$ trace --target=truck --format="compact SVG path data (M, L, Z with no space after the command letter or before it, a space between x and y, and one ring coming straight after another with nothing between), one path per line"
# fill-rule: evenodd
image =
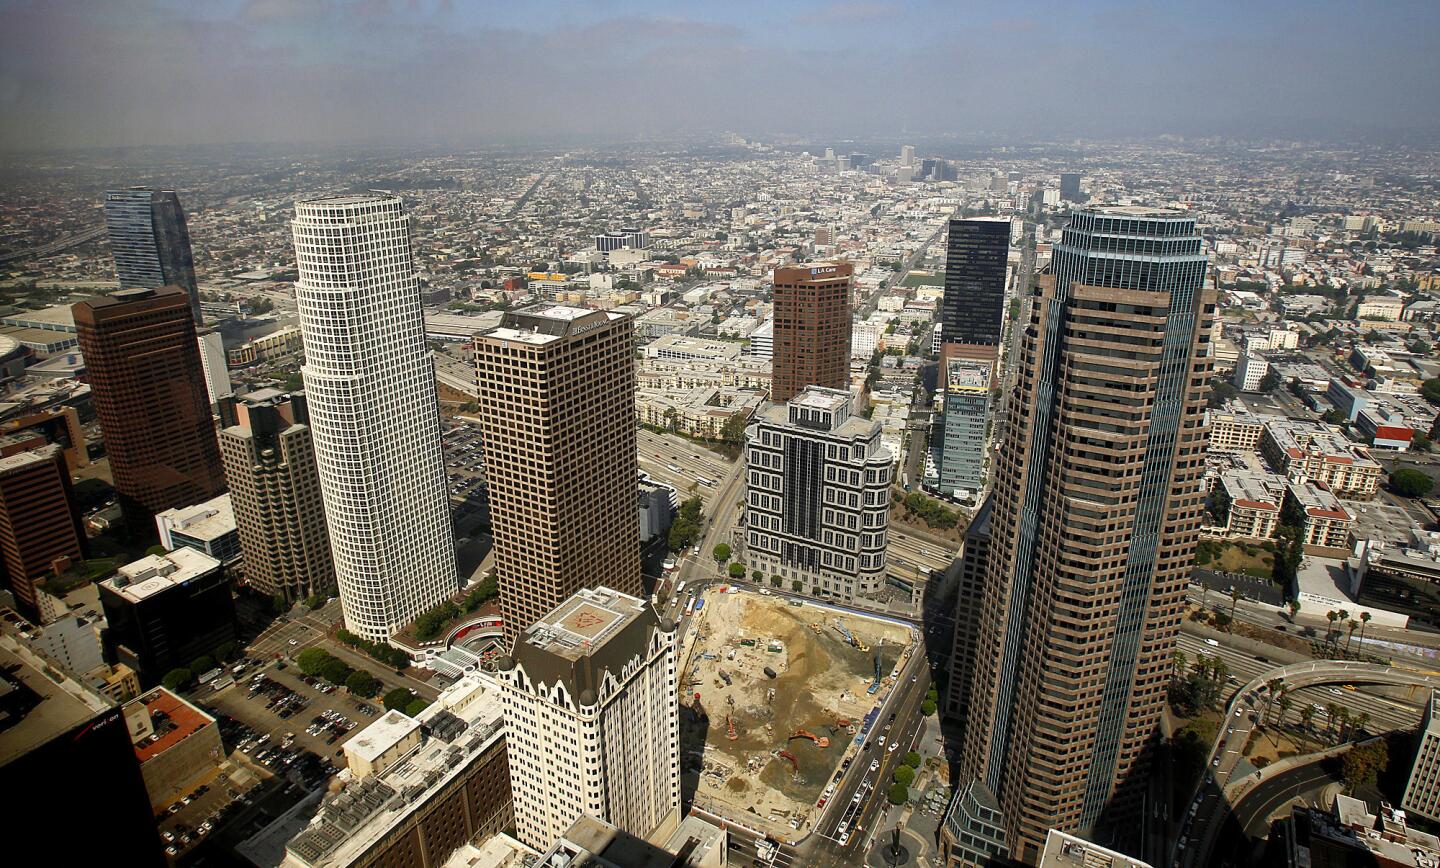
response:
M763 669L764 674L769 678L773 679L778 677L778 675L774 669L766 665Z

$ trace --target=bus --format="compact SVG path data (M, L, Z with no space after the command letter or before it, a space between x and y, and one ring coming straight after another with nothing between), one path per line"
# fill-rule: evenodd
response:
M714 480L701 476L697 476L696 480L698 484L708 487L714 487L716 483Z
M675 589L674 594L677 599L682 595L686 586L687 582L682 580Z
M694 613L696 601L695 597L693 593L687 601L683 616L690 616Z

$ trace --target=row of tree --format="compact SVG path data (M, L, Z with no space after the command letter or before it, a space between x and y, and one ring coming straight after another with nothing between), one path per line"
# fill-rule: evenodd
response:
M380 681L367 671L354 669L343 661L320 648L307 648L296 655L296 664L304 674L314 677L318 677L336 686L344 686L351 694L366 698L373 697L382 685Z
M337 631L336 638L343 643L363 652L373 659L386 665L398 671L407 668L411 661L409 655L392 645L370 641L342 628Z
M700 497L694 496L685 501L681 506L668 533L667 544L671 551L681 551L693 545L701 536L702 504Z
M458 602L447 601L423 613L415 622L415 635L417 640L424 642L432 640L440 636L451 622L462 615L473 612L498 595L498 582L495 574L492 570L477 586Z

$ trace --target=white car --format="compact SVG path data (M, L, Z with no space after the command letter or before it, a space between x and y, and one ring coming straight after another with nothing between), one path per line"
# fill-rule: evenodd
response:
M881 735L877 740L877 744L883 747L886 742L886 735Z
M899 743L892 741L886 751L892 753L896 751L899 747Z
M837 828L837 834L843 834L847 832L849 827L849 821L842 821Z
M840 833L837 839L839 845L844 846L848 843L849 837L849 831Z
M872 761L869 767L869 771L873 772L879 769L879 762L878 758Z

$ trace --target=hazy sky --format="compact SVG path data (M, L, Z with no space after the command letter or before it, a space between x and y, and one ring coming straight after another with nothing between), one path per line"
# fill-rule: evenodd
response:
M1145 2L1138 0L815 2L716 0L705 2L478 0L0 0L0 147L418 139L458 142L582 136L611 139L696 130L867 135L908 132L1062 137L1150 135L1164 133L1305 137L1440 128L1440 3L1435 0Z

